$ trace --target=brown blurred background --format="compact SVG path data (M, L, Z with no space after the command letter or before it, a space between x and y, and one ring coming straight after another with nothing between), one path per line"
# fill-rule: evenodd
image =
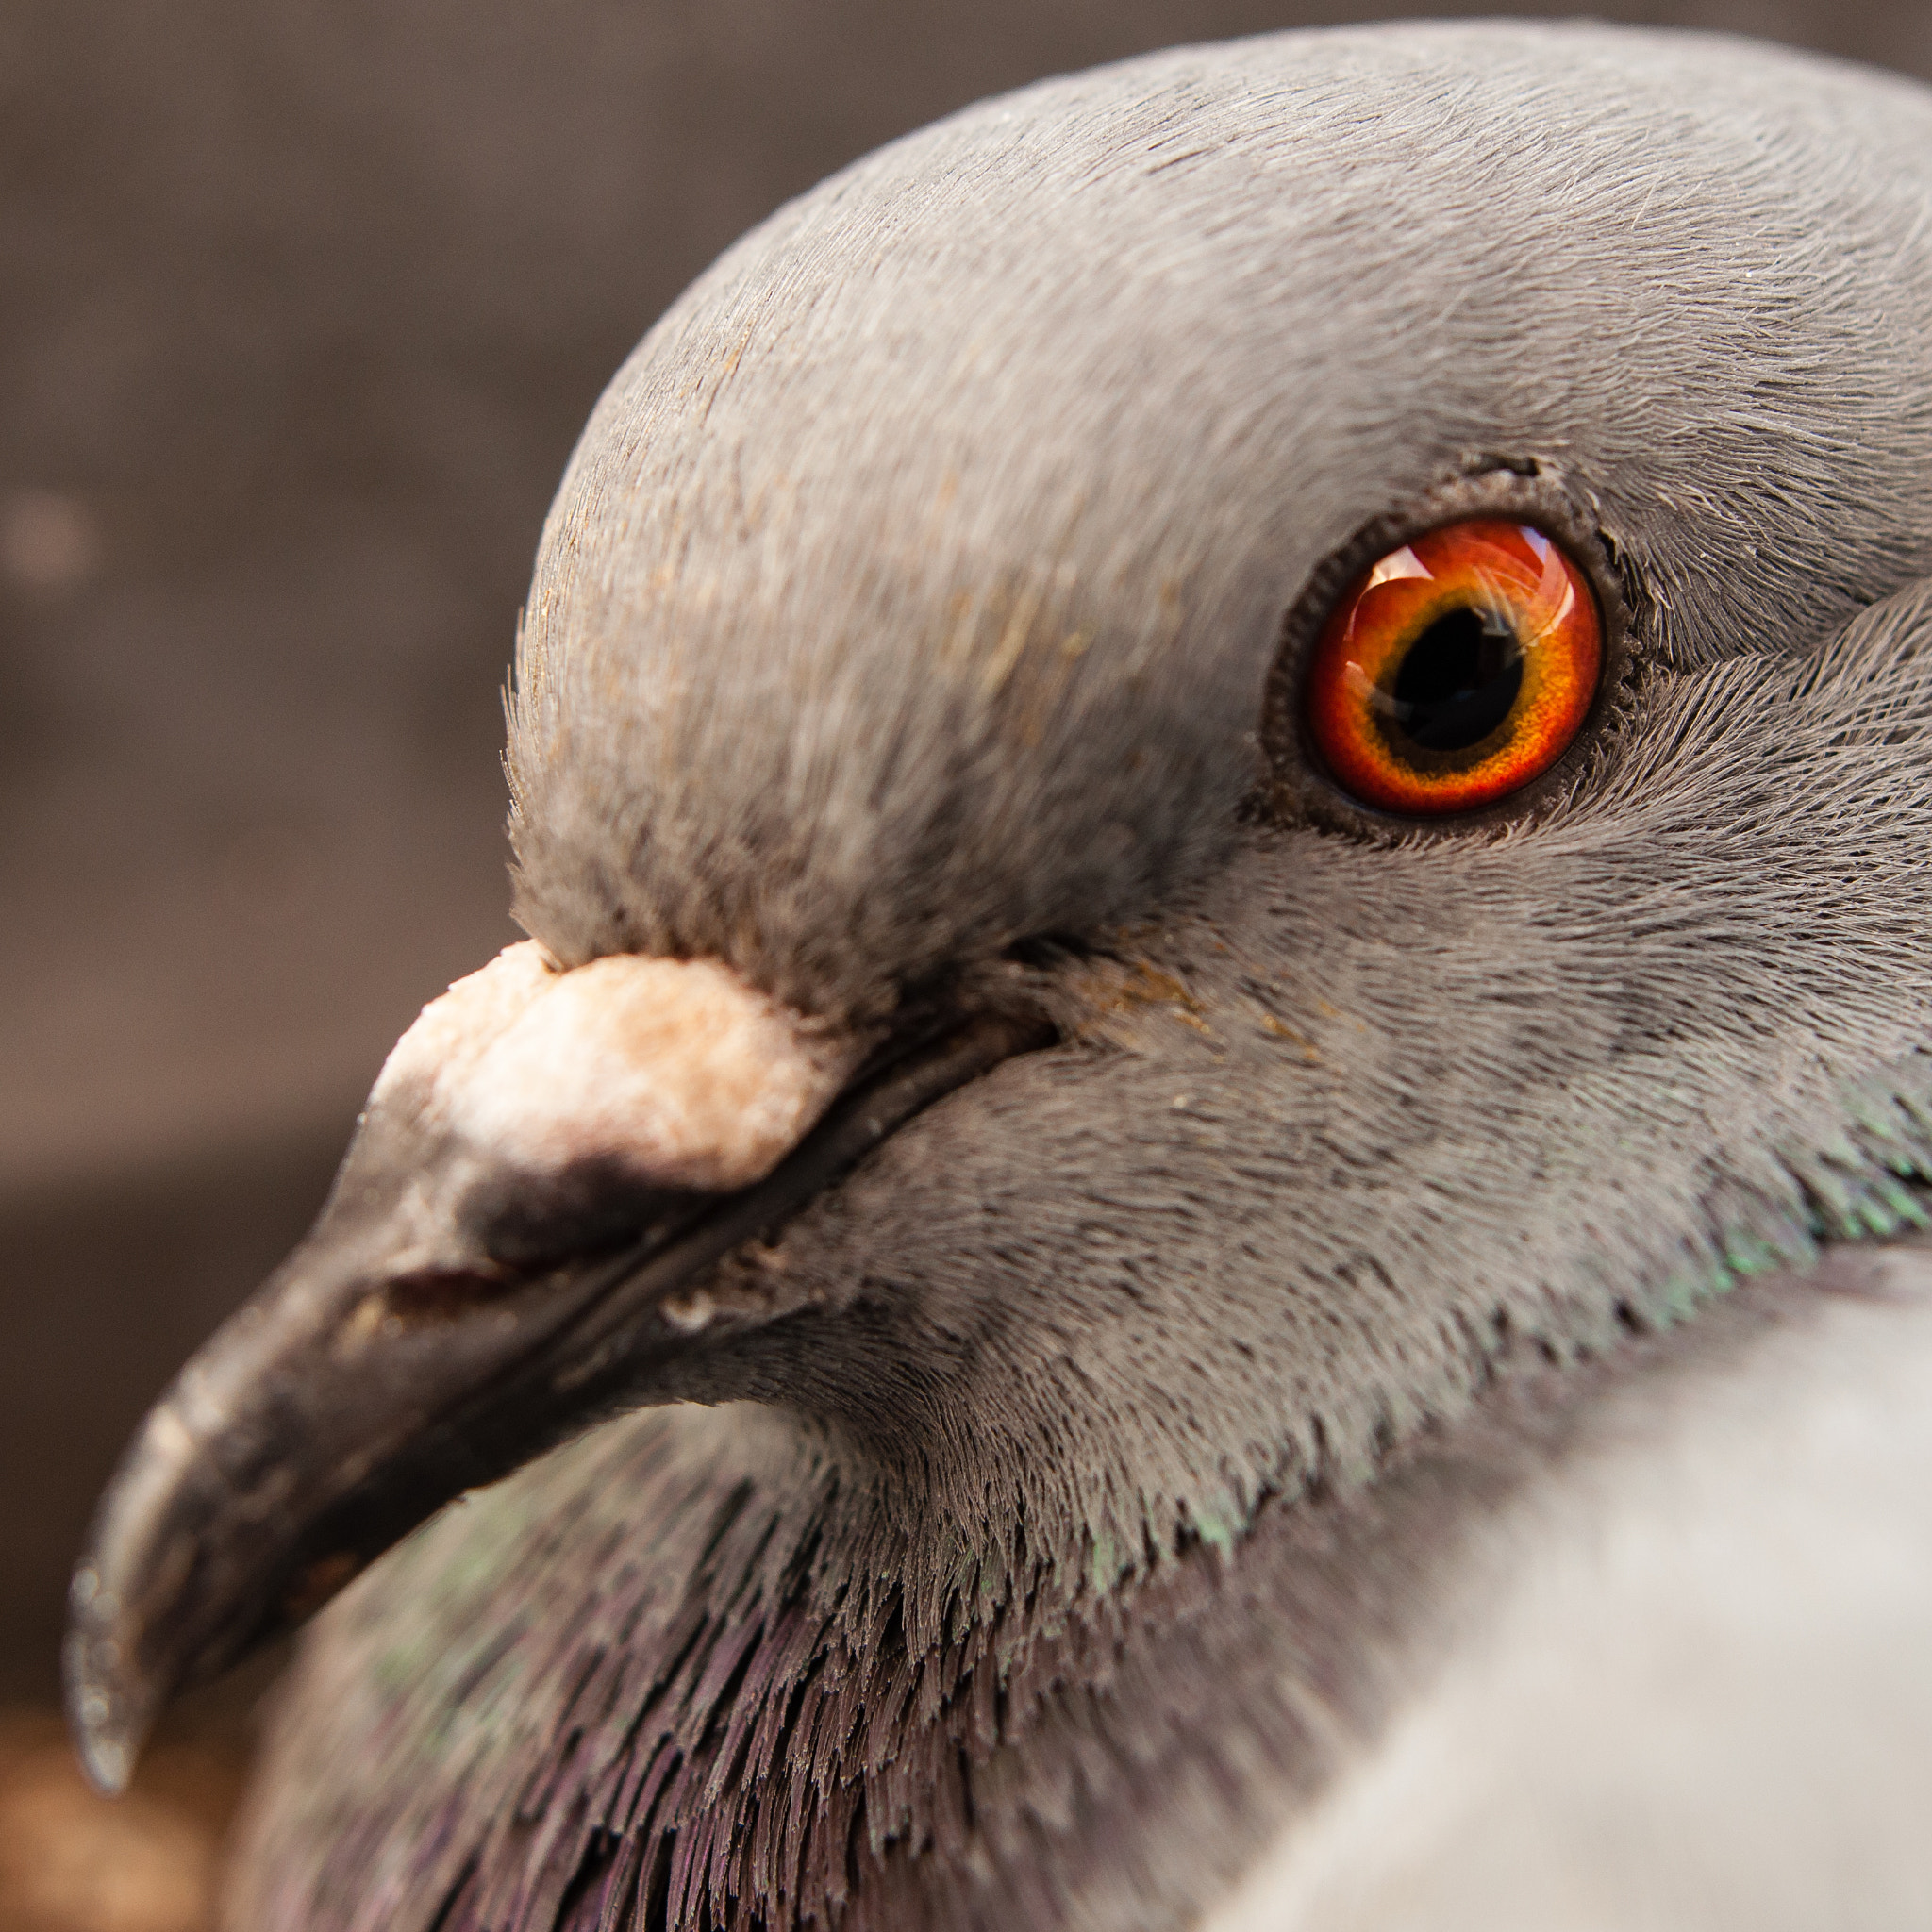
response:
M233 1789L239 1695L192 1712L138 1805L98 1813L71 1782L50 1716L61 1590L88 1508L129 1430L174 1368L304 1227L384 1051L422 1002L507 941L498 689L541 515L578 426L606 378L654 316L737 233L831 169L907 127L1030 77L1174 42L1391 10L1307 0L0 0L0 876L9 938L0 947L0 1928L173 1932L199 1922L211 1832ZM1613 18L1749 30L1932 77L1928 0L1657 0L1591 9ZM1416 13L1541 12L1488 2Z

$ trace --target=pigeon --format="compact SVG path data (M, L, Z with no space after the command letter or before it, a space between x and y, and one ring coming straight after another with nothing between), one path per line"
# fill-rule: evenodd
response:
M117 1788L166 1698L315 1615L275 1703L232 1864L230 1924L326 1932L880 1932L1860 1926L1932 1924L1932 94L1907 81L1739 41L1565 24L1294 31L1138 58L984 102L858 161L733 246L650 330L593 410L543 531L507 702L518 943L431 1003L393 1050L310 1236L181 1373L127 1451L75 1577L67 1663L74 1727L94 1779Z

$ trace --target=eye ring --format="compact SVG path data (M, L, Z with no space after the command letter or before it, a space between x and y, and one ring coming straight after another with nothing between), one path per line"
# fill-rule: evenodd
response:
M1316 571L1290 611L1263 708L1262 741L1272 767L1266 815L1385 837L1518 822L1567 793L1624 705L1632 679L1625 586L1611 546L1552 474L1529 464L1457 476L1406 514L1372 522Z

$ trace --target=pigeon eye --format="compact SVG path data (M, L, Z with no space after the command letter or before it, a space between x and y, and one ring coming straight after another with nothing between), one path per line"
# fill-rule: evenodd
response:
M1590 580L1554 540L1529 525L1489 518L1454 522L1423 534L1382 557L1349 586L1324 625L1307 673L1304 702L1310 738L1334 779L1364 802L1392 812L1432 816L1468 810L1505 797L1548 769L1574 739L1592 707L1604 661L1603 624Z

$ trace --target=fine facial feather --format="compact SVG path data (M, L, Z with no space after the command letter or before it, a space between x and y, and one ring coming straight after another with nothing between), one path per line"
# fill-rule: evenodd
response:
M860 164L740 245L652 334L593 417L547 531L522 646L510 745L524 919L566 961L622 948L714 954L808 1011L871 1015L933 974L1024 975L1074 1039L952 1096L720 1283L747 1296L774 1275L802 1314L725 1349L670 1393L765 1405L622 1423L441 1522L325 1623L296 1686L253 1836L237 1924L466 1927L641 1922L892 1924L1178 1925L1383 1717L1379 1638L1409 1655L1447 1548L1551 1446L1527 1420L1434 1519L1389 1477L1376 1560L1326 1515L1449 1423L1499 1370L1559 1361L1567 1416L1607 1362L1742 1276L1919 1222L1932 1117L1923 840L1932 810L1932 108L1907 86L1736 45L1571 29L1407 29L1269 40L1134 63L991 104ZM1550 810L1509 834L1385 841L1249 815L1263 685L1297 591L1348 535L1483 459L1538 467L1602 525L1632 586L1638 676L1608 746ZM1001 968L1000 948L1043 931L1078 943Z
M1399 26L1190 49L1025 90L893 144L792 205L728 253L654 328L593 412L544 532L521 644L509 746L522 920L567 962L619 949L719 955L807 1011L890 1005L897 986L1040 930L1079 931L1161 909L1225 846L1283 615L1321 561L1367 522L1407 508L1471 459L1541 460L1566 473L1642 579L1653 654L1669 662L1812 646L1863 605L1932 570L1932 240L1924 188L1932 116L1923 89L1742 42L1560 27Z
M1232 1566L1198 1544L1119 1614L1087 1602L1061 1626L1024 1619L928 1659L903 1708L908 1650L775 1609L802 1541L837 1538L825 1468L752 1412L637 1417L511 1482L491 1524L447 1520L396 1564L391 1587L303 1665L307 1719L266 1767L280 1829L333 1847L321 1900L285 1879L242 1896L236 1923L396 1924L455 1889L445 1924L655 1923L727 1923L729 1895L849 1884L848 1841L883 1853L844 1923L864 1926L1045 1924L1116 1928L1172 1924L1230 1874L1269 1806L1333 1789L1224 1904L1211 1932L1501 1924L1893 1927L1917 1923L1932 1876L1910 1825L1928 1800L1923 1733L1932 1696L1922 1635L1932 1607L1932 1529L1922 1502L1931 1470L1932 1277L1923 1250L1837 1254L1823 1279L1765 1278L1669 1339L1627 1340L1589 1367L1517 1361L1460 1422L1413 1440L1374 1487L1265 1509ZM390 1788L401 1820L354 1807L316 1766L374 1738L428 1754L426 1779ZM791 1804L727 1849L758 1777L775 1774ZM760 1698L761 1657L789 1649L792 1694ZM629 1512L651 1501L664 1535L641 1549ZM621 1835L648 1820L679 1840ZM941 1860L905 1856L930 1834Z
M1766 1085L1671 1091L1664 1062L1740 1037L1776 1064L1775 1016L1850 1005L1851 985L1727 978L1660 1040L1654 1011L1591 1024L1585 986L1564 985L1576 1017L1531 1051L1513 978L1491 1013L1464 1003L1464 1056L1518 1066L1516 1170L1489 1145L1475 1195L1419 1224L1449 1183L1427 1160L1451 1125L1376 1091L1348 1009L1334 1008L1313 1053L1265 1026L1245 960L1207 944L1178 965L1224 964L1218 1003L1193 971L1191 1006L1096 1004L1094 1024L1118 1035L1064 1095L988 1081L899 1141L752 1267L816 1269L854 1318L823 1353L795 1332L732 1390L845 1423L828 1434L754 1408L622 1424L445 1520L352 1599L299 1679L262 1840L309 1846L237 1923L407 1924L476 1873L444 1926L550 1924L572 1881L724 1900L779 1893L824 1916L858 1877L845 1848L905 1832L941 1863L858 1887L852 1925L907 1924L907 1886L935 1924L1171 1925L1226 1879L1279 1807L1312 1792L1375 1726L1392 1693L1376 1674L1383 1644L1434 1653L1414 1621L1455 1594L1443 1549L1544 1464L1547 1431L1450 1437L1451 1490L1403 1512L1374 1555L1280 1507L1310 1482L1349 1494L1378 1442L1402 1442L1489 1373L1573 1352L1591 1304L1557 1275L1511 1283L1517 1250L1586 1279L1618 1243L1633 1318L1661 1324L1724 1283L1721 1231L1738 1259L1809 1249L1808 1220L1836 1193L1841 1236L1904 1207L1892 1165L1913 1160L1928 1101L1870 1102L1810 1191L1767 1152L1757 1195L1719 1194L1755 1218L1719 1230L1698 1192L1713 1173L1748 1174L1751 1145L1840 1137L1846 1120L1828 1101L1778 1134ZM1924 755L1924 683L1911 672L1932 592L1875 610L1815 664L1722 663L1697 675L1656 738L1677 755L1646 783L1688 792L1674 818L1620 800L1578 848L1559 896L1589 933L1636 855L1691 842L1701 810L1764 777L1736 757L1755 710L1809 771L1833 819L1827 717L1850 784L1872 805ZM1307 1107L1343 1046L1358 1132L1407 1114L1409 1144L1257 1149L1251 1129L1286 1064ZM1703 905L1661 880L1673 918L1620 936L1624 978L1650 985L1739 916L1722 891ZM1763 878L1789 816L1763 823L1732 877L1775 924L1812 925L1823 947L1893 943L1879 917L1864 942L1816 889L1780 909ZM1623 1032L1617 1134L1564 1143L1577 1063ZM1231 1224L1216 1176L1234 1158L1259 1197L1291 1193L1309 1219L1288 1234ZM1094 1818L1109 1791L1127 1830L1164 1851L1151 1865L1092 1862ZM1493 916L1439 950L1438 987L1487 983ZM1129 1167L1095 1178L1094 1113L1146 1124ZM1411 1287L1426 1277L1482 1283L1433 1333ZM1108 1688L1128 1674L1097 1718L1055 1704L1061 1679ZM1879 899L1909 891L1910 847L1874 822L1871 846L1898 859ZM1573 1361L1541 1395L1557 1411L1598 1388ZM377 1743L391 1775L376 1795L339 1775ZM1746 1133L1699 1174L1692 1149L1727 1115ZM1414 1244L1383 1278L1354 1258L1378 1237ZM1241 1535L1230 1613L1208 1552ZM1310 1440L1282 1456L1281 1386ZM1393 853L1341 846L1360 863L1448 855L1440 844ZM1457 847L1454 897L1479 895L1483 875ZM895 1330L910 1289L934 1317L923 1333ZM1115 1657L1123 1626L1152 1651L1136 1672ZM1162 1230L1158 1247L1125 1247L1134 1214ZM1180 1071L1200 1098L1176 1110L1164 1086ZM1495 889L1516 854L1487 846ZM1867 761L1890 752L1908 761L1876 780ZM1271 1564L1262 1527L1286 1520Z

